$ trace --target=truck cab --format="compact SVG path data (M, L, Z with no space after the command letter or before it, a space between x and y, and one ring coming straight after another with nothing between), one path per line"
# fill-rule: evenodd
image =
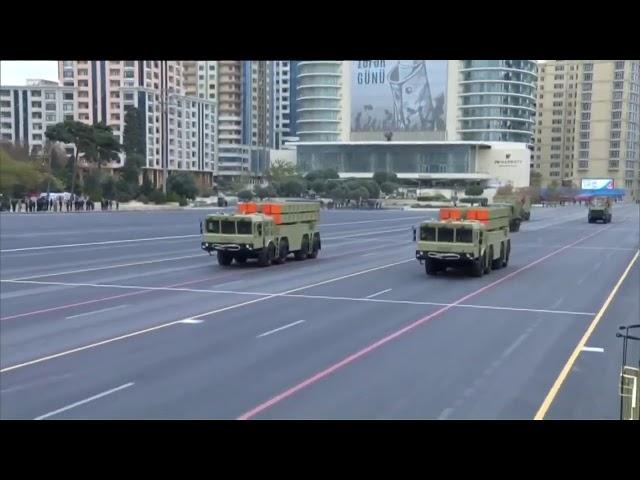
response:
M588 223L595 223L600 220L604 223L610 223L612 219L612 208L611 199L608 197L592 197L589 202L588 213Z

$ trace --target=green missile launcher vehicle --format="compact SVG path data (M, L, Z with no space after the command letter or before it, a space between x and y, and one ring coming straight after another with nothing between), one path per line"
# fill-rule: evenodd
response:
M419 228L419 238L417 242L416 259L422 264L424 260L426 275L434 275L450 267L467 269L470 274L477 277L490 273L492 269L499 269L508 266L511 248L509 233L509 221L511 217L511 210L506 207L471 207L467 208L440 208L439 219L422 222Z
M217 252L218 263L222 266L228 266L234 261L241 264L252 258L257 259L258 265L263 266L283 263L291 253L297 261L309 258L316 258L321 247L320 233L318 229L320 203L304 202L266 202L264 203L239 203L237 213L229 214L209 214L201 227L201 248L210 254Z

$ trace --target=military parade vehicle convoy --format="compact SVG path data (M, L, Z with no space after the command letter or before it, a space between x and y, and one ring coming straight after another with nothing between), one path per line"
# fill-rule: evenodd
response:
M228 266L234 261L241 264L250 259L256 259L259 266L283 263L291 253L297 261L309 258L316 258L321 247L320 233L318 227L320 205L316 202L270 202L254 203L238 203L237 212L232 214L208 214L201 228L201 248L210 253L217 252L218 263L223 266Z
M425 221L420 224L415 258L421 263L425 262L426 275L434 275L450 267L466 269L472 276L478 277L490 273L492 269L499 269L507 266L510 257L511 245L509 234L509 224L512 214L511 208L502 206L492 206L488 207L441 208L438 219Z
M605 223L611 223L612 215L611 211L612 207L611 203L611 199L607 197L592 197L589 202L588 211L588 223L594 223L599 220Z

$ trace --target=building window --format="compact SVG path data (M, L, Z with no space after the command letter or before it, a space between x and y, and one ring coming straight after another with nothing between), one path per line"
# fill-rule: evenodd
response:
M615 64L615 69L618 70L623 70L624 68L625 62L623 61L616 61Z
M621 134L622 133L618 130L616 131L611 131L610 138L613 139L619 139Z
M622 115L622 112L620 111L614 111L611 113L611 117L613 120L617 120L621 119Z
M135 61L124 61L124 67L135 67Z
M582 89L586 92L590 92L592 89L592 84L590 83L584 83Z
M613 83L613 89L616 90L622 90L623 88L624 82L617 81Z
M616 159L620 157L619 152L620 154L619 150L610 150L609 155L610 158L614 158Z
M590 120L590 112L583 112L581 115L581 120L586 121Z
M589 148L589 142L580 142L580 149L583 150L588 150Z
M562 110L553 110L553 115L556 116L562 115Z
M609 160L609 169L618 169L619 167L619 160Z
M623 80L624 78L624 71L616 71L614 75L614 80Z
M592 81L593 77L592 73L584 73L583 76L583 80L584 82L588 82Z
M63 111L66 112L72 112L73 110L73 104L71 104L65 103L63 106ZM54 108L49 108L49 105L47 105L47 110L55 110L55 106L54 104Z
M132 70L125 70L124 74L124 78L134 78L134 71Z
M620 129L621 127L621 122L619 121L614 121L612 122L611 123L611 129Z

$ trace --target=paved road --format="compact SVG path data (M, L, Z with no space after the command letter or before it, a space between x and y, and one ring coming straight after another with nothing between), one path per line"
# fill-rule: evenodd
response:
M198 222L205 212L117 213L1 216L0 259L2 267L0 289L0 418L8 418L468 418L532 418L575 347L638 248L638 206L617 205L612 225L588 225L585 207L539 209L514 237L510 266L477 280L451 272L431 279L415 260L410 227L433 213L388 211L327 211L322 213L323 249L317 259L260 269L251 264L222 268L199 249ZM607 347L603 353L588 352L595 364L582 366L583 353L574 367L598 370L598 359L608 363L607 375L590 375L589 391L608 395L612 383L617 385L620 351L613 340L617 324L632 323L639 315L637 274L630 274L615 298L616 320L604 317L593 337ZM549 412L549 418L616 418L616 401L609 401L605 410L596 402L584 402L585 382L571 372Z

